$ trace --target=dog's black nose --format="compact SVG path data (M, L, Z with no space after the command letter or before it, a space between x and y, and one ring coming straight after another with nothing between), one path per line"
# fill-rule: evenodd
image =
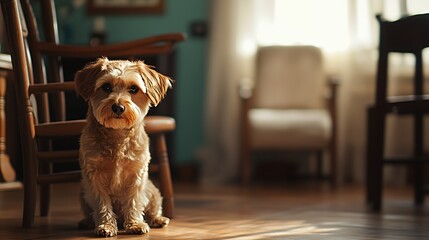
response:
M112 110L115 114L119 116L120 115L125 111L125 107L123 105L119 104L113 104L112 106Z

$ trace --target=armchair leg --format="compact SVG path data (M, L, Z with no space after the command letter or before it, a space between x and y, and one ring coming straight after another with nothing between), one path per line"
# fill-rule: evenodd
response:
M241 177L242 184L246 186L250 184L250 154L246 153L244 153L242 157Z
M250 184L251 170L252 151L250 145L250 138L248 130L243 129L242 141L241 146L241 174L241 179L242 185L247 186Z
M337 186L338 177L337 174L337 129L338 129L337 125L338 121L336 111L336 92L336 85L333 85L332 88L333 96L330 105L330 112L332 120L333 127L332 130L332 136L329 148L330 158L331 162L330 163L330 170L331 174L330 176L331 186L334 190Z
M337 158L336 143L335 136L333 139L333 143L331 144L330 151L331 164L330 167L331 174L330 179L331 187L335 189L337 186Z
M316 176L318 180L322 179L324 174L323 173L323 152L321 151L317 151L315 152L316 162Z

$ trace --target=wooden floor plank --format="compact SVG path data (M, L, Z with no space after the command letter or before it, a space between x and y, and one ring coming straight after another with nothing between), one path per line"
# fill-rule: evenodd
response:
M304 186L258 186L251 188L241 188L237 186L219 188L195 186L179 186L175 187L176 193L176 216L168 227L161 229L152 229L143 239L307 239L429 239L429 207L416 208L413 204L411 189L405 188L389 189L385 191L385 206L382 214L368 213L364 203L364 189L359 186L344 187L334 191L324 187ZM22 209L22 189L0 191L0 239L93 239L95 234L90 230L85 231L77 229L77 223L81 217L78 197L80 189L78 184L69 183L54 185L52 200L52 210L49 217L36 217L35 226L31 229L20 228ZM142 239L141 236L130 236L121 231L117 239Z

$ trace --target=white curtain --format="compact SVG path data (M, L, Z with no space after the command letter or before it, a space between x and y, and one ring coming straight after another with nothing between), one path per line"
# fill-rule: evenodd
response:
M252 78L252 59L256 45L255 31L254 27L257 22L255 11L256 1L252 0L216 0L211 2L211 11L209 52L206 94L205 123L205 147L198 153L201 160L202 182L208 184L216 184L228 182L238 177L239 157L239 122L240 100L238 96L238 89L240 81ZM268 0L266 5L272 7L272 2Z
M395 19L407 11L411 14L429 11L428 1L422 0L409 1L407 5L405 0L323 0L212 0L211 5L211 27L206 96L205 123L205 147L199 151L198 157L201 161L202 183L226 183L237 179L239 175L239 120L240 102L238 94L238 86L244 82L251 84L253 73L253 65L254 55L258 46L276 44L309 44L318 46L324 51L328 73L337 75L340 79L338 115L339 113L339 172L341 180L353 180L362 181L364 176L366 129L366 107L374 101L375 71L377 56L378 32L378 24L375 19L375 14L382 13L387 19ZM400 131L388 131L386 154L410 154L412 141L410 131L406 130L411 123L409 118L388 118L388 129L396 128ZM411 71L413 62L409 57L400 55L393 58L393 70L389 74L394 77L394 82L389 89L389 93L401 93L410 88L408 84L400 84L412 76ZM400 179L398 175L405 174L402 170L390 169L386 175L393 181Z

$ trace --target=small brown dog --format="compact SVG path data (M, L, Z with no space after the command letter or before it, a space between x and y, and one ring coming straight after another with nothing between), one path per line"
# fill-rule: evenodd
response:
M149 146L149 140L144 128L144 119L151 105L156 106L164 96L171 83L169 78L157 72L141 61L112 61L105 58L100 58L75 74L76 91L88 102L87 125L83 130L80 141L80 164L82 172L82 183L81 206L85 217L79 224L95 228L95 233L99 236L108 237L117 235L117 222L122 223L126 232L130 234L143 234L148 232L151 227L164 227L169 223L169 219L162 216L162 198L159 191L148 178L148 171L150 159Z

